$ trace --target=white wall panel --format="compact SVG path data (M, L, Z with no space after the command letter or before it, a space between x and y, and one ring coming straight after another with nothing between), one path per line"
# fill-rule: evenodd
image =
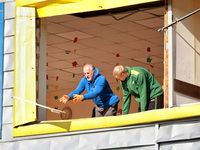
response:
M4 71L7 71L14 70L14 53L12 54L4 55Z
M154 150L155 148L154 142L155 140L155 130L154 126L144 126L140 128L121 128L110 130L97 130L93 132L79 132L79 134L74 134L74 136L71 132L69 135L65 135L63 136L62 134L52 137L53 135L48 136L41 138L41 136L39 136L27 137L30 139L26 139L26 137L17 138L11 139L13 138L5 135L9 135L12 133L4 132L3 132L5 141L6 140L8 140L8 146L5 146L7 142L4 142L4 145L2 150L11 150L9 149L14 147L13 146L9 141L9 138L15 142L15 150L33 150L37 149L48 150L83 150L106 149L116 149L114 148L126 150L125 149L148 150ZM5 125L6 129L3 131L7 130L11 130L8 125Z
M2 123L5 124L13 123L13 107L3 107L3 112Z
M12 37L5 37L4 40L4 54L9 53L14 53L14 36L10 36Z
M184 122L173 124L168 125L164 125L159 128L159 130L157 138L157 142L173 141L177 140L192 139L196 138L200 138L200 121L192 121L190 122Z
M2 129L2 141L14 141L12 136L13 128L13 124L3 124ZM0 144L1 146L1 142ZM13 150L15 150L14 148Z
M178 142L171 143L161 144L160 149L161 150L199 150L200 148L200 141L198 140L194 141L188 141L190 142L186 141Z
M5 19L8 19L16 17L15 16L15 2L13 1L14 2L9 2L5 3Z
M16 0L0 0L0 2L6 2L4 3L9 2L14 2Z
M14 86L14 71L10 71L12 72L4 72L4 79L3 84L3 88L13 88Z
M14 150L17 148L15 147L19 147L17 145L19 144L15 142L10 142L8 143L0 143L1 145L1 149L4 150Z
M4 108L6 106L12 106L13 104L13 99L11 98L13 95L13 89L4 89L3 92L3 104Z
M5 20L5 25L4 32L4 36L10 36L14 35L15 27L15 19L10 19L12 20Z

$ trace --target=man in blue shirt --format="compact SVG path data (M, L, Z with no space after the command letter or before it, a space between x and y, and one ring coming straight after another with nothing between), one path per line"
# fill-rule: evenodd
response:
M90 64L86 64L83 68L84 76L77 87L74 91L67 95L64 95L61 99L60 97L60 102L66 104L66 102L72 99L74 103L85 100L92 99L95 104L96 104L95 113L95 117L110 116L116 116L117 112L119 99L113 92L110 87L108 82L104 76L100 74L99 75L99 70L92 65ZM85 89L87 93L88 94L80 95Z

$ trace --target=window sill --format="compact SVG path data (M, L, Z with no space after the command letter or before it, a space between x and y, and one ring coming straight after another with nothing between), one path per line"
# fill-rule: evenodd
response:
M30 125L20 126L16 128L13 128L13 137L27 136L34 135L48 134L55 133L70 132L75 131L88 130L104 128L119 127L131 125L135 125L142 124L159 122L164 121L180 119L200 116L200 104L193 104L195 105L190 105L178 107L164 109L148 111L140 113L137 113L125 115L110 117L89 118L83 119L62 120L48 121L43 121L39 123Z

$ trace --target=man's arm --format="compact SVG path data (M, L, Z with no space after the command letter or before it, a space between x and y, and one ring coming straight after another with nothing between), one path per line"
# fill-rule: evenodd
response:
M73 99L75 94L79 94L78 95L82 93L84 91L85 87L84 78L82 78L80 82L79 83L79 84L75 90L71 92L68 96L70 97L70 100Z

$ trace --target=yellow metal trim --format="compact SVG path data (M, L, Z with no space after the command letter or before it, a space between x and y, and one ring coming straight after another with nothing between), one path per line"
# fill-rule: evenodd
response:
M128 6L142 4L154 2L164 1L162 0L34 0L36 1L30 0L16 0L16 6L24 6L35 7L37 10L37 14L39 18L44 17L60 15L69 14L86 12L95 11L105 10L110 9Z
M41 134L47 134L54 133L67 132L85 130L116 127L132 125L144 124L151 123L157 123L162 121L166 121L184 118L195 117L200 116L200 104L197 104L193 105L184 106L180 107L155 110L125 115L110 117L100 117L94 118L80 119L72 120L50 121L46 121L36 124L24 126L21 126L17 128L13 128L13 135L14 137L25 136Z
M15 24L15 49L14 58L15 56L14 65L14 96L25 99L35 102L36 100L36 64L35 59L36 61L35 46L35 8L24 8L26 7L21 8L17 7L16 9ZM13 126L17 126L25 123L35 121L36 119L36 106L25 102L21 102L20 100L15 100L14 98L13 109Z
M79 1L82 1L80 0L16 0L16 5L17 7L21 6L19 7L26 6L30 6L34 7L32 6L36 7L35 6L39 7L54 3L61 3L59 4L68 3L75 3Z

